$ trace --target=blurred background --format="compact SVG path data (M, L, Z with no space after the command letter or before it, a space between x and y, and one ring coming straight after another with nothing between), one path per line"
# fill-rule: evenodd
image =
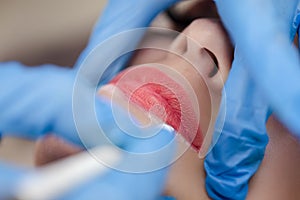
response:
M17 60L27 65L33 66L45 63L51 63L63 66L72 66L76 59L87 43L89 35L98 16L106 3L106 0L0 0L0 62L13 60ZM34 143L26 140L10 138L4 138L0 144L0 160L7 161L12 163L29 167L33 166L33 161Z
M28 65L36 65L44 63L53 63L66 66L72 66L76 58L85 45L92 28L99 14L107 0L24 0L0 0L0 25L1 29L0 36L0 61L14 60L18 60Z

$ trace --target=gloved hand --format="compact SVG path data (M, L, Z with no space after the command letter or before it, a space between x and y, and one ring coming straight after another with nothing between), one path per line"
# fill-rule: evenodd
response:
M67 200L86 199L93 199L122 200L143 199L147 200L162 199L161 195L168 169L167 164L171 161L175 153L174 131L163 129L156 135L146 139L145 138L139 139L131 137L129 144L125 149L127 152L136 153L143 157L138 158L125 153L119 169L126 170L127 168L130 172L122 172L114 169L110 169L103 175L97 176L70 191L59 199ZM0 167L0 198L5 199L14 195L17 190L19 181L21 181L28 175L34 175L34 170L17 169L15 167L2 164ZM132 169L148 170L141 173L130 173ZM148 166L157 166L151 169ZM168 148L165 150L161 150L164 148ZM161 153L154 153L157 151ZM57 174L59 177L59 170Z
M1 111L0 116L0 132L3 132L4 137L7 133L14 135L34 139L39 137L44 134L52 131L58 133L64 138L80 145L72 115L72 90L74 82L75 73L69 69L61 68L55 66L47 65L36 68L28 68L17 62L0 63L0 78L1 82L0 87L0 107Z
M81 146L86 145L88 146L99 145L102 140L97 119L101 122L103 131L112 132L113 128L110 128L116 124L111 108L103 99L95 98L95 94L96 86L91 85L87 80L76 78L76 74L74 70L48 65L41 66L37 68L28 68L17 62L10 62L6 63L2 63L0 69L0 78L1 82L0 87L0 131L5 137L7 134L25 138L36 139L47 133L54 133L68 141ZM94 104L97 109L94 111Z
M205 169L207 174L206 187L209 194L213 199L245 199L248 187L248 181L256 171L263 157L267 140L265 123L269 115L269 108L272 108L277 116L299 137L300 129L299 121L300 115L300 108L298 104L300 100L300 84L293 84L300 81L299 57L295 48L290 44L299 26L299 0L270 0L264 1L254 0L238 1L230 0L226 1L216 0L217 6L222 19L237 47L236 50L234 63L225 87L226 94L223 98L221 109L226 109L225 123L223 129L215 129L216 135L220 134L220 138L205 160ZM217 122L222 121L220 115ZM222 127L217 123L216 128Z
M181 0L151 0L153 1L145 0L109 0L101 16L95 26L87 47L81 54L74 68L79 68L86 58L91 52L94 49L100 44L111 37L120 35L122 33L127 32L121 40L119 39L117 43L117 47L111 50L100 50L102 54L107 54L107 56L112 56L111 53L119 57L124 51L134 49L140 41L146 29L141 30L141 28L147 28L155 17L162 11ZM118 72L122 69L128 60L131 54L123 57L116 62L106 71L101 80L102 83L106 83ZM102 66L94 66L96 68ZM93 76L93 74L89 74L89 76Z
M87 108L93 107L95 103L97 107L97 116L101 121L108 128L114 124L114 117L108 105L103 100L96 98L94 94L96 86L94 87L85 80L75 81L76 76L75 71L50 65L46 65L35 68L28 68L17 62L8 62L6 63L1 63L0 72L0 78L1 82L0 87L0 107L1 111L0 116L0 131L4 136L8 135L36 139L47 133L54 133L68 141L83 147L82 138L78 129L79 124L81 130L85 129L84 133L90 136L90 141L93 141L93 135L97 135L100 130L96 127L97 119L94 113L95 111ZM75 95L73 91L77 91L78 95ZM87 146L94 145L94 143Z
M239 50L237 46L233 65L228 80L223 91L221 109L226 109L225 116L224 126L217 121L216 123L215 134L220 135L216 143L208 154L205 161L204 165L206 172L206 189L209 195L213 199L245 199L248 189L248 180L255 172L258 168L263 158L268 139L265 123L270 115L270 111L266 102L262 97L261 93L257 89L257 85L249 75L242 57L238 54Z
M298 102L300 101L300 85L295 83L300 82L300 64L299 53L295 47L291 44L297 30L299 30L300 16L300 0L267 0L263 2L256 0L237 1L231 0L226 1L216 0L217 6L224 23L235 43L239 45L241 53L246 61L249 72L272 107L276 115L296 137L300 138L300 125L299 121L300 115L300 107Z
M76 144L80 144L80 140L77 134L72 111L72 95L74 82L76 78L76 70L60 69L55 66L47 65L37 68L29 69L16 62L0 63L0 78L1 82L0 87L0 107L1 111L0 116L0 132L9 133L18 133L18 136L36 138L47 132L54 132L58 134L62 137ZM101 18L96 25L87 48L83 52L76 65L78 69L88 54L99 44L113 35L134 28L148 26L154 16L177 0L151 1L117 1L111 0L108 4ZM85 71L79 75L81 84L76 84L76 88L80 85L80 91L88 93L94 92L99 76L99 71L104 70L105 60L100 60L100 63L89 62L86 66L90 71L85 75ZM136 45L138 41L136 34L127 34L124 43L118 43L118 46L123 50ZM108 75L102 81L107 80L116 74L124 65L129 57L123 58L119 63L106 71ZM87 113L83 113L80 117L82 122L82 129L93 132L92 123L88 121ZM106 49L101 49L100 55L104 58L107 56L112 58L112 54L119 56L120 50L110 51ZM79 110L83 111L87 100L84 94L80 94L81 103ZM96 99L96 104L100 104L98 112L103 116L106 111ZM106 119L108 125L111 119Z

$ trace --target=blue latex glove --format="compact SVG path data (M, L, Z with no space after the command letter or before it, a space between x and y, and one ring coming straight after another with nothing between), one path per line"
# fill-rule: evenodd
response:
M6 63L1 63L0 72L0 78L1 82L0 87L0 132L8 133L9 132L13 135L36 139L47 132L54 132L59 134L59 136L76 144L82 145L81 140L78 136L73 117L72 104L72 94L74 82L76 75L76 70L62 69L51 65L47 65L36 68L27 68L21 64L16 62L10 62ZM101 19L96 26L88 46L79 59L76 66L78 68L91 50L100 43L112 35L133 28L147 26L150 22L159 12L176 1L165 0L167 1L130 1L130 5L128 1L110 1ZM95 77L85 76L80 82L80 90L82 93L81 105L76 108L80 110L80 127L84 129L89 136L84 138L84 144L90 146L100 143L92 137L98 134L98 130L95 126L95 121L90 119L90 113L85 112L85 103L90 103L92 99L85 100L86 93L90 94L95 92L95 86L91 80ZM115 124L114 120L109 107L102 101L96 99L95 103L97 108L97 118L106 126L102 126L104 132L116 143L124 148L132 146L130 140L124 138L120 133L118 129L112 128ZM150 173L137 180L137 187L145 194L149 194L149 198L157 195L161 189L161 184L164 177L165 169L155 175ZM10 172L10 168L5 167L1 169L1 174L6 174L9 180L15 180L14 174L19 172L17 171ZM138 43L138 39L135 34L126 39L132 42L119 44L125 48L127 44L133 46ZM127 57L114 69L108 73L110 78L125 65ZM128 178L119 183L123 186L134 185L128 174ZM140 191L124 192L125 198L127 194L131 197ZM113 25L109 22L116 20L115 15L119 24ZM148 182L149 178L149 184L142 184L138 181ZM114 176L112 171L112 175L107 177L109 179ZM117 191L120 189L113 186ZM0 188L8 189L5 186ZM1 178L1 182L6 180ZM108 189L109 186L103 186ZM7 186L7 182L3 185Z
M300 84L294 84L300 81L300 64L299 53L295 47L291 45L293 39L297 30L299 30L300 16L300 0L267 0L263 2L256 0L237 1L231 0L224 1L216 0L220 14L225 25L233 39L240 47L241 54L243 55L247 63L247 67L255 82L259 85L259 89L264 93L274 112L281 121L300 139L300 125L299 121L300 115L300 107L298 102L300 101Z
M0 107L1 111L0 116L0 132L3 132L3 136L9 133L9 134L28 138L35 139L46 133L52 132L59 133L62 137L75 143L80 145L80 141L78 137L72 115L72 92L74 81L75 73L69 69L60 68L55 66L47 65L41 66L37 68L28 68L17 62L0 63L0 78L1 82L0 87Z
M80 140L78 136L74 122L72 108L72 91L77 70L60 69L54 66L48 65L37 68L29 69L16 62L0 63L0 98L0 132L11 133L18 133L18 136L29 137L34 139L47 132L54 132L73 143L80 144ZM161 11L176 2L176 0L152 1L120 1L110 0L102 16L96 25L87 48L83 52L76 65L78 69L88 54L99 44L113 35L130 29L147 26L156 15ZM105 62L103 59L102 63L92 63L95 67L87 74L82 75L82 91L85 90L92 93L95 88L95 83L99 78L96 72L101 70ZM125 42L119 45L122 49L126 49L135 46L139 40L136 34L128 34ZM106 71L108 75L102 81L112 77L123 67L129 57L124 58L115 66ZM85 125L86 130L90 130L90 123L85 112L81 118ZM104 115L105 109L101 107L101 103L96 101L100 108L99 113ZM120 51L109 52L109 55L114 54L118 56ZM80 103L83 105L88 102L83 99ZM104 48L101 55L107 52ZM110 119L106 119L108 125ZM82 94L80 98L84 98Z
M35 68L28 68L17 62L10 62L6 63L2 63L0 69L0 78L1 82L0 87L0 131L4 136L8 135L36 139L45 134L51 132L71 142L80 146L92 147L92 146L107 142L98 126L98 119L101 123L102 129L105 133L119 133L119 131L114 129L116 125L115 117L109 104L101 98L95 98L96 85L94 86L84 79L75 82L75 71L50 65L46 65ZM118 145L120 145L117 140L122 140L122 135L109 134L110 139Z
M248 189L248 180L255 172L258 168L263 158L268 139L265 124L270 113L267 104L257 89L257 84L255 84L245 67L244 61L241 56L235 53L235 57L231 71L223 92L221 109L226 109L225 116L224 126L220 126L217 120L215 134L220 136L210 152L207 155L204 165L206 172L206 189L209 195L213 199L245 199ZM240 49L236 48L236 52Z
M109 38L113 37L125 32L131 32L123 39L118 41L118 47L108 52L102 52L109 54L106 56L111 56L112 53L120 57L122 52L127 49L134 49L140 41L145 31L134 31L141 28L148 27L154 18L162 11L166 9L180 0L109 0L104 10L102 15L99 19L94 29L89 41L89 44L85 50L81 54L76 64L75 63L75 68L79 68L88 55L94 49L100 44ZM105 83L108 81L118 72L124 67L130 56L129 54L118 61L104 73L101 83ZM93 76L93 74L89 74L89 76Z
M271 107L281 120L299 137L300 129L299 121L300 115L300 85L295 83L300 81L299 55L295 48L290 44L299 26L299 5L298 0L268 0L264 1L256 0L237 1L231 0L224 1L218 0L216 2L222 19L237 47L232 70L225 86L226 96L223 96L222 109L226 109L225 123L223 129L215 129L216 134L221 134L219 140L205 160L205 169L207 173L206 186L209 195L214 199L245 199L248 191L248 181L258 168L264 154L267 138L265 123L269 115L268 108Z
M23 178L27 170L22 169L6 164L0 163L0 178L1 176L0 183L0 199L6 200L14 194L14 190L15 186L20 179Z
M147 200L164 199L161 196L163 187L167 173L168 168L165 164L171 161L175 152L174 132L170 132L170 130L163 129L156 135L146 139L142 139L130 138L130 144L124 149L130 152L141 154L147 158L140 160L125 154L121 164L128 165L128 164L134 168L138 166L142 169L148 169L149 165L157 166L161 165L160 169L142 173L131 173L123 172L111 169L103 175L94 177L92 180L86 182L70 191L62 197L58 198L63 200L92 199L122 200L143 199ZM18 181L20 181L30 173L34 175L34 171L24 170L18 169L12 166L0 164L0 199L5 199L12 196L17 191ZM153 157L147 157L147 155L159 150L167 145L169 144L167 151L160 151L160 153Z

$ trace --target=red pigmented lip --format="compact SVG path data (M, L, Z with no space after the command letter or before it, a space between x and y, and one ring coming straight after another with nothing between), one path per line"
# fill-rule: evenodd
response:
M185 90L179 83L162 71L155 67L142 66L140 67L129 68L116 76L110 83L119 88L131 102L141 107L145 110L152 113L171 126L184 137L186 141L190 143L192 147L198 151L200 150L203 140L203 136L199 127L199 117L193 108L193 103L189 97L188 93Z

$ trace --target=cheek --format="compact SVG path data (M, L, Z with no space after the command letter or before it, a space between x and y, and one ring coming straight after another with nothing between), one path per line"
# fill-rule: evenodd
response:
M200 126L204 135L204 137L207 133L209 125L211 122L212 110L212 106L216 106L214 105L212 105L212 95L210 95L210 93L206 84L203 79L199 79L198 84L194 86L196 95L197 96L200 113Z
M191 86L193 90L188 92L193 92L193 94L189 94L191 97L191 95L195 95L197 99L197 105L196 105L200 112L199 115L200 115L199 124L199 129L200 127L204 138L208 130L209 124L211 121L212 113L212 106L217 106L212 104L214 96L215 95L211 95L208 88L209 87L209 82L204 80L200 74L195 70L190 70L193 68L189 68L183 72L184 75L188 81ZM210 88L211 91L214 88Z

